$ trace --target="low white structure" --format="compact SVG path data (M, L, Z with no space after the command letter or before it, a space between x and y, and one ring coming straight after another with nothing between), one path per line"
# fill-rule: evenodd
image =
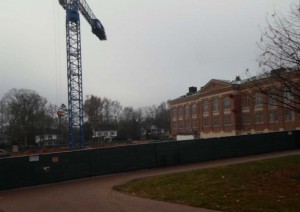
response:
M104 131L93 131L93 138L100 138L104 140L105 141L109 141L110 143L113 139L113 138L117 137L117 131L115 130L106 130Z
M56 134L44 134L42 135L36 135L35 138L35 142L40 145L43 145L41 144L46 145L44 144L49 145L53 145L58 138Z
M193 135L177 135L176 138L177 141L188 140L192 140L196 137Z
M40 146L41 144L48 145L54 145L55 143L56 140L57 142L57 135L55 134L45 134L41 135L36 135L35 138L35 143L39 144Z

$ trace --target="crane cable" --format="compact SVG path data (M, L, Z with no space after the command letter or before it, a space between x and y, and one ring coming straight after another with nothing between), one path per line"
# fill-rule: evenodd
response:
M60 21L58 9L58 5L56 1L51 1L53 2L52 7L53 5L53 24L54 48L54 58L55 76L56 80L55 85L55 89L56 103L59 103L59 106L62 101L61 88L61 62L60 57L61 59L60 49L61 45L60 36L60 26L59 28Z

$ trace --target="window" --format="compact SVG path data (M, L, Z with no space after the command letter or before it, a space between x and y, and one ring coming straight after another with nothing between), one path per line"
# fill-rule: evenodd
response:
M172 113L173 118L176 118L177 116L177 109L175 108L173 108Z
M248 96L243 96L242 99L242 107L245 108L250 107L250 97Z
M263 113L259 112L257 113L255 113L255 123L263 123Z
M250 113L243 113L242 116L242 122L243 124L247 124L251 123L251 118Z
M186 129L190 129L190 120L188 120L184 123L186 124L185 127Z
M231 107L230 102L230 98L229 97L225 97L224 100L224 110L230 109Z
M219 99L215 98L213 101L213 111L215 112L219 111Z
M259 106L262 105L262 94L258 93L256 93L255 96L255 106Z
M177 128L177 122L172 122L173 130L176 130Z
M186 105L185 108L185 116L188 117L190 116L190 110L189 105Z
M198 121L197 120L193 120L192 122L193 128L198 128Z
M224 125L231 125L232 124L231 119L231 115L225 115L224 118Z
M268 102L269 106L276 106L276 100L274 96L269 96L268 98Z
M277 112L278 111L269 111L269 122L272 123L277 122L278 121Z
M197 115L197 106L198 105L194 104L192 106L192 115L195 116Z
M205 127L209 126L209 118L204 118L203 121L203 126Z
M183 117L184 116L184 112L182 107L180 107L179 110L179 117Z
M203 103L203 112L209 112L209 104L208 100L205 100Z
M217 115L217 117L213 117L213 126L220 126L220 119Z
M292 102L293 98L293 94L289 91L284 91L284 96L283 94L284 99L284 103L286 103L290 104Z
M294 121L294 111L286 109L284 112L284 117L285 121Z
M185 128L184 127L184 122L183 121L179 121L179 129Z
M273 88L269 90L268 102L269 106L276 106L276 96L278 96L276 93L276 92L275 88Z

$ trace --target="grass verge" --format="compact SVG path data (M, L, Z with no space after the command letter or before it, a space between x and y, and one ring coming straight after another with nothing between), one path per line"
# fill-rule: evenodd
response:
M130 194L143 197L193 206L225 211L300 211L300 155L292 156L246 163L215 168L198 170L134 180L124 185L115 186L116 190Z

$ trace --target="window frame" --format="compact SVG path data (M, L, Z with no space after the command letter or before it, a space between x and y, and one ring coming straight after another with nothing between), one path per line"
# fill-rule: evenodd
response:
M226 96L223 101L223 109L226 110L230 110L231 108L231 101L230 97Z
M218 98L214 98L213 101L213 112L219 112L220 109L219 100Z

